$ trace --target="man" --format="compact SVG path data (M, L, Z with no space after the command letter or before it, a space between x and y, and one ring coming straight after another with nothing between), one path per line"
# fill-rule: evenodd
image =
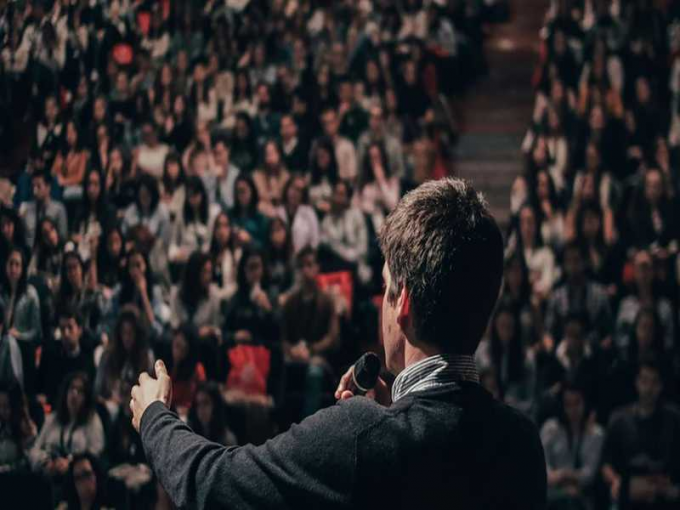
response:
M339 129L340 123L337 112L332 108L327 108L322 113L321 118L324 134L330 138L333 143L338 167L339 178L353 182L357 177L358 172L356 151L354 146L351 141L339 134ZM313 148L311 154L315 153Z
M302 412L305 417L317 410L321 404L324 376L327 367L330 367L329 358L337 349L340 329L338 315L335 310L332 298L318 286L319 266L315 249L308 246L300 251L296 258L299 274L300 286L293 291L286 301L282 311L282 339L286 364L286 379L288 388L293 388L293 393L301 391L304 385Z
M391 174L396 176L400 179L404 179L406 176L405 164L403 156L404 152L401 142L395 137L386 132L382 107L378 106L373 106L370 111L369 123L369 127L359 138L357 151L359 164L363 165L366 157L366 153L370 145L375 142L382 144L385 148L387 159Z
M34 246L36 230L40 221L46 217L51 219L55 222L61 240L67 239L68 226L66 209L62 203L51 199L50 195L51 185L51 175L46 172L38 172L33 174L31 178L34 200L22 203L20 207L19 213L24 222L26 234L26 242L27 246Z
M91 348L91 341L87 339L80 314L73 307L64 307L58 311L57 316L60 335L60 342L50 342L43 351L38 372L38 385L39 393L54 407L57 403L59 388L66 375L72 372L85 372L94 381L95 372L93 352Z
M212 144L214 166L213 171L203 177L203 181L211 198L211 202L219 204L223 209L227 211L231 210L234 205L235 197L234 189L235 183L240 171L230 160L230 148L227 139L221 135Z
M298 127L292 114L286 114L281 117L280 130L282 156L286 169L294 173L300 173L305 174L308 168L309 150L307 145L305 145L298 135Z
M368 264L368 232L366 220L360 210L352 205L349 185L343 181L339 181L334 185L331 200L331 209L321 222L320 258L325 271L356 271L361 281L367 283L371 277L371 270Z
M653 360L640 363L636 383L638 402L613 414L607 431L603 452L602 476L609 487L612 499L618 501L620 509L648 509L661 510L678 508L680 504L680 415L675 407L665 405L660 398L663 387L659 365Z
M272 110L271 97L271 88L266 82L260 82L256 88L256 93L257 113L253 120L253 131L256 137L258 145L262 148L268 139L276 137L279 131L280 115Z
M368 114L358 103L354 97L354 85L350 79L345 77L340 80L337 87L339 100L338 112L340 119L340 133L350 139L353 143L357 143L357 141L368 125Z
M548 299L545 323L548 334L552 337L545 342L552 345L554 340L560 340L564 334L564 328L567 316L574 313L581 313L587 317L589 329L584 332L592 347L599 347L608 348L612 342L612 314L606 289L601 285L589 279L586 272L586 257L580 244L570 243L564 249L564 267L566 278L564 283L556 287Z
M382 308L382 330L387 368L396 375L391 400L385 382L379 379L373 399L353 396L348 385L352 370L344 375L336 393L339 404L318 412L262 446L227 449L198 437L169 410L172 386L162 361L156 364L157 381L144 373L132 391L133 425L140 430L147 458L172 500L178 507L283 508L390 508L539 509L545 506L546 480L544 454L536 428L526 417L497 401L480 386L473 356L498 296L502 274L504 241L482 198L464 180L446 179L428 182L407 195L388 218L380 236L386 262L383 271L386 287Z

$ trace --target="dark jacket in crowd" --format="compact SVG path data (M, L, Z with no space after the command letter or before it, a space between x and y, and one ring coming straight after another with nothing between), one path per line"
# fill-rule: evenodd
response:
M53 406L57 404L57 400L61 384L69 373L80 371L87 373L91 381L94 381L95 372L93 353L89 343L84 336L81 340L81 347L77 355L71 356L65 352L60 342L50 342L42 351L40 366L38 372L38 392L45 394L49 403Z
M155 401L145 412L141 421L141 435L147 459L173 501L181 508L239 508L276 509L291 508L414 509L463 508L468 509L541 509L545 507L546 477L544 454L536 428L526 417L493 399L489 393L476 383L457 383L444 388L410 393L388 408L363 397L351 398L319 412L264 445L226 448L199 437L161 403Z

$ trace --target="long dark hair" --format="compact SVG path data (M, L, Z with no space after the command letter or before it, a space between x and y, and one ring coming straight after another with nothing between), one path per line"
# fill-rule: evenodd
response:
M9 429L11 437L20 451L23 452L24 436L22 429L22 423L25 418L25 398L21 388L18 384L7 385L3 384L0 388L0 393L6 393L9 401L10 413Z
M387 178L391 177L391 172L386 152L383 143L371 142L367 148L363 158L359 182L359 189L361 189L367 184L375 181L375 177L371 163L370 153L372 148L377 147L381 155L385 176Z
M76 510L82 508L76 487L74 475L74 471L76 464L85 460L90 462L96 478L96 494L95 499L91 508L95 510L102 508L106 500L106 479L104 473L100 464L96 457L90 452L82 452L74 455L70 463L68 472L64 486L64 498L67 504L67 508Z
M516 249L523 251L524 249L524 241L521 232L521 214L524 209L529 209L534 216L535 226L534 239L533 239L535 247L543 247L545 245L541 231L541 215L533 205L529 202L525 202L520 208L518 214L514 216L511 222L512 223L511 228L517 232L517 245Z
M186 357L182 360L178 366L174 366L174 359L172 353L168 358L167 366L170 373L176 371L176 379L180 381L186 381L191 379L195 373L196 367L199 361L198 354L198 333L195 327L191 323L187 322L181 325L177 328L173 330L171 338L173 339L178 335L183 336L187 344L187 352Z
M304 185L304 189L302 193L301 201L301 205L309 204L309 191L306 180L304 176L298 173L291 175L284 186L282 194L282 200L284 207L288 208L288 193L291 187L297 181L301 181ZM293 222L294 218L289 218L289 221Z
M60 387L57 408L57 421L64 426L70 424L70 416L67 402L69 389L73 381L78 380L83 381L84 391L84 398L83 405L75 421L76 425L80 426L84 426L94 413L94 398L92 384L86 372L79 371L68 374L65 378Z
M152 214L156 211L160 200L160 196L157 179L150 174L142 173L139 178L137 184L137 192L135 196L135 202L141 214L142 208L139 198L139 194L142 187L146 188L148 190L151 197L151 201L149 213Z
M109 353L107 369L109 377L115 377L120 374L128 357L133 365L135 373L149 370L148 341L147 331L140 319L140 314L137 308L133 306L126 306L120 312L117 320L112 341L109 348ZM134 330L135 340L132 352L128 355L122 343L121 332L122 327L125 322L131 324Z
M21 258L22 268L22 273L17 285L15 303L17 303L19 299L26 291L28 283L27 280L27 256L24 250L16 246L10 246L7 252L7 258L5 261L5 265L0 273L0 281L4 290L5 288L7 293L11 292L11 287L7 273L7 263L13 253L18 253Z
M207 298L209 289L203 288L200 284L202 270L206 263L211 262L211 258L209 254L197 250L191 254L184 269L179 294L182 302L187 309L189 315L193 315L202 300Z
M240 96L241 92L238 85L239 78L242 74L245 78L246 84L246 90L247 98L245 99L251 100L253 95L252 90L252 85L249 74L246 70L242 69L236 72L234 79L234 101L236 102L245 98Z
M223 248L233 252L235 248L233 228L232 221L228 213L221 211L216 217L213 225L213 229L211 239L211 243L209 248L209 252L213 258L214 262L218 256L221 252ZM218 227L219 220L223 217L228 220L230 227L230 235L229 240L227 246L219 246L216 237L216 230Z
M83 274L83 280L85 277L85 266L79 254L75 251L70 251L65 253L62 259L59 293L59 302L62 304L69 301L73 297L75 290L70 282L68 278L67 261L70 259L75 259L80 266Z
M4 204L0 204L0 224L3 218L13 224L14 230L12 239L8 240L4 240L4 235L0 234L0 246L7 242L6 247L8 249L9 245L20 246L23 250L25 247L26 241L24 224L17 211L10 207L5 206Z
M576 381L572 379L568 379L562 382L562 388L560 394L560 403L557 414L557 418L566 431L569 445L571 448L575 439L572 434L571 426L569 426L568 419L564 410L564 397L567 392L578 393L583 400L584 410L583 416L579 425L579 436L582 436L585 430L588 418L589 410L589 401L584 387ZM577 451L576 463L581 464L580 453Z
M82 184L83 188L82 205L80 221L86 221L90 213L90 211L94 209L97 218L101 223L104 218L106 207L106 185L105 178L101 171L95 167L90 167L85 173ZM91 174L95 174L99 177L100 185L100 193L95 204L92 204L86 190L87 188L89 178Z
M136 256L142 256L146 268L145 277L149 294L151 294L155 283L148 258L143 252L135 248L133 248L126 256L126 268L122 275L122 282L119 299L120 304L124 304L133 302L136 295L137 288L132 279L129 266L131 259Z
M518 315L513 307L505 306L501 306L495 312L492 322L490 342L491 346L491 354L494 366L498 374L499 385L503 391L504 382L502 377L500 377L500 373L503 362L504 355L509 356L508 375L508 381L517 383L522 381L524 376L524 352L522 341L520 322ZM506 351L499 338L496 326L496 321L501 314L509 314L512 318L514 322L514 328L512 337Z
M208 222L209 208L209 199L204 184L200 177L196 176L192 176L187 179L185 187L185 196L183 208L183 218L186 224L187 223L198 221L204 224ZM201 203L199 209L199 217L196 219L194 211L190 204L190 196L195 193L199 193L201 196Z
M186 178L184 170L180 156L175 152L169 152L164 161L162 183L166 193L172 193L181 185L185 184ZM171 180L168 171L168 165L175 162L179 167L179 171L176 181Z
M251 191L251 198L250 202L246 207L246 211L243 210L238 198L235 200L233 208L233 216L238 217L242 214L245 213L251 216L256 214L259 201L259 194L253 180L250 176L240 173L235 181L234 186L235 190L239 182L243 182L247 184Z
M254 257L258 257L261 259L263 266L263 274L261 282L261 287L266 288L268 282L267 271L267 261L264 252L256 247L250 246L244 252L238 264L237 275L238 295L247 296L250 289L246 275L246 267L248 260Z
M123 280L123 272L121 271L122 261L126 256L125 251L125 237L119 225L113 225L101 234L96 256L97 263L98 281L108 286L112 286ZM108 239L114 231L119 234L121 241L121 251L117 258L112 257L108 248Z
M311 184L318 185L321 181L324 173L327 177L332 186L336 183L339 178L337 161L333 144L329 137L324 136L319 139L315 145L310 162L311 172ZM329 154L330 160L327 170L323 171L318 164L318 150L324 150Z
M290 229L284 220L279 217L274 217L269 223L267 233L267 247L266 251L268 255L270 263L275 261L280 260L290 263L293 256L293 247ZM279 225L283 227L286 233L286 240L282 248L278 248L274 246L271 240L272 232L276 225Z
M37 255L38 268L42 269L45 261L44 258L46 254L53 254L62 251L63 240L55 222L52 218L45 216L38 222L35 233L35 237L33 249L34 254ZM51 224L53 228L57 233L59 240L56 247L51 247L45 243L43 232L43 225L47 223Z
M71 149L68 140L68 126L72 124L77 137L75 147L74 145L73 150L77 151L81 151L83 148L83 142L80 128L78 124L75 119L68 119L64 124L64 132L62 141L61 152L64 157Z
M539 226L545 218L540 205L540 199L538 193L539 178L542 173L546 176L548 184L548 200L553 208L560 210L562 209L562 205L559 199L554 180L547 169L541 169L536 172L535 181L529 191L530 198L529 199L538 215L537 219L538 219Z
M515 250L514 252L505 257L504 264L504 278L507 278L507 273L513 264L518 264L522 274L521 279L519 301L522 304L530 302L530 299L532 290L529 278L529 270L526 263L523 252L520 250ZM503 288L503 295L509 295L506 282Z
M583 223L586 213L592 213L598 216L600 220L600 230L595 241L596 247L604 247L606 243L604 239L604 216L602 208L598 202L594 201L589 201L582 204L578 209L576 217L576 238L578 242L586 244L586 240L583 228Z
M197 433L212 441L220 443L224 443L224 436L227 429L226 411L224 403L217 384L213 382L200 383L194 394L194 398L191 406L189 410L188 421L188 426ZM212 417L207 430L204 429L198 418L196 407L196 400L199 393L203 393L209 396L213 405Z
M652 316L654 325L653 338L651 348L655 357L661 359L664 352L664 329L656 309L650 306L645 306L640 309L636 315L628 347L628 358L632 363L637 363L639 351L637 329L639 323L643 316Z

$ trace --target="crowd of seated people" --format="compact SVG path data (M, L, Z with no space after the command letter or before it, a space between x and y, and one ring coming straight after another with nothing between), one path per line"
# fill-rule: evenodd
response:
M0 255L0 492L4 501L20 493L26 507L39 508L21 488L31 484L22 475L38 477L52 490L47 499L66 508L144 508L169 504L145 464L142 446L130 423L129 394L140 372L150 372L156 359L164 359L174 382L176 411L196 432L225 445L260 442L331 402L337 376L365 348L378 342L378 314L374 299L382 285L377 231L402 194L422 181L447 174L447 150L456 133L448 111L449 99L464 92L485 69L482 25L504 2L474 0L326 1L0 0L0 170ZM24 145L28 150L20 165L6 167Z
M531 125L522 145L527 167L513 182L504 291L489 332L477 355L485 385L501 398L534 418L541 431L548 471L549 508L671 509L680 506L680 414L677 407L680 387L680 343L678 339L679 282L678 231L680 158L678 74L680 70L680 3L645 0L551 0L541 34L540 62L534 75L535 103Z

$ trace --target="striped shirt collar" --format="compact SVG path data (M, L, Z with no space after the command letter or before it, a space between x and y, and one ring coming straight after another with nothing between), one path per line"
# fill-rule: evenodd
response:
M479 383L479 377L473 355L464 355L438 354L424 359L406 368L396 377L392 389L392 399L394 403L409 393L453 385L459 381L471 381Z

